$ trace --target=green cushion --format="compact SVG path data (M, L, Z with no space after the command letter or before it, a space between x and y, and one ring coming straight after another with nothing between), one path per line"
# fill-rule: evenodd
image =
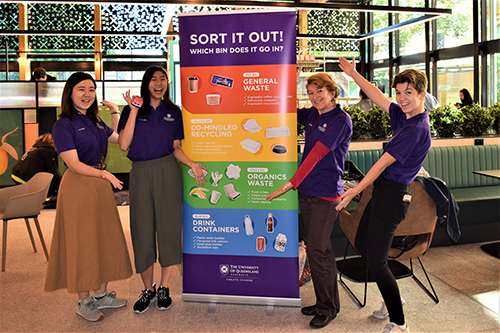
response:
M460 188L452 189L452 193L455 199L459 203L465 201L474 201L485 200L496 199L500 198L500 186L485 186L464 188Z

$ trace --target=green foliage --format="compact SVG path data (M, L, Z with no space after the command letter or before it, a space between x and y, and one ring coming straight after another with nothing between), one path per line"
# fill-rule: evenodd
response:
M390 119L388 114L383 109L378 106L374 106L370 111L367 116L367 120L369 125L368 131L372 138L376 140L383 140L388 138L392 134L392 130L390 126Z
M349 115L351 117L353 128L352 140L356 140L360 137L368 133L368 122L366 118L366 114L364 110L363 110L358 106L354 105L345 108L344 111L346 111Z
M439 137L447 137L449 138L454 137L455 134L459 132L463 117L462 112L454 106L450 104L439 107L429 112L429 116L430 120L431 130L435 131Z
M297 124L297 134L298 136L302 135L305 131L305 125L298 123Z
M468 137L477 136L481 136L488 131L491 127L494 121L493 117L487 109L483 107L476 103L471 104L473 105L463 107L460 109L463 114L463 121L461 127L461 135Z
M498 102L496 103L487 108L490 114L493 118L493 129L496 134L500 134L500 102Z

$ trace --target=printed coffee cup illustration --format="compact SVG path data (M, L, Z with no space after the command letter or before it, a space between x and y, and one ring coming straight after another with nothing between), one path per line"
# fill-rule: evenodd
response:
M194 76L190 76L192 77L188 77L188 88L190 93L196 93L198 90L198 84L199 80L198 77Z
M210 202L215 205L216 204L217 204L220 198L221 194L221 193L215 190L213 190L211 195Z

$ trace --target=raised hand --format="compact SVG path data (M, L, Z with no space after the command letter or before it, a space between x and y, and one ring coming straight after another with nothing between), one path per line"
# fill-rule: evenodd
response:
M356 73L356 70L355 59L353 56L352 61L353 62L350 62L346 59L344 57L340 57L339 60L339 66L347 75L352 76Z

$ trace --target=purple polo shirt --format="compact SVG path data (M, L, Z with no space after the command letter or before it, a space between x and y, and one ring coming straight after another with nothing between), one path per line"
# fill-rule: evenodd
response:
M396 159L396 162L387 167L382 174L383 177L408 185L412 182L420 169L426 157L431 145L431 138L428 112L426 111L406 120L406 116L397 103L392 103L389 109L389 113L391 124L394 134L385 147L383 151L388 153Z
M152 106L150 113L147 118L143 118L139 115L137 116L133 138L127 156L132 161L147 161L157 159L172 154L174 151L173 144L174 140L180 140L184 139L182 115L180 110L168 109L163 103L155 110ZM130 106L125 106L121 114L118 126L118 133L123 130L130 115Z
M81 114L77 114L72 121L66 117L59 118L52 129L52 135L54 143L59 154L66 151L76 149L80 162L89 165L101 164L101 153L106 159L108 144L108 138L112 135L113 130L101 120L97 124L92 122L92 120L85 115Z
M321 197L336 197L344 192L341 177L343 173L345 159L352 135L352 123L349 115L345 112L337 105L334 109L326 113L320 115L318 111L315 107L298 109L297 114L298 122L305 125L305 145L302 162L306 159L311 150L318 141L330 148L330 152L321 160L319 161L298 187L298 191L307 195Z

